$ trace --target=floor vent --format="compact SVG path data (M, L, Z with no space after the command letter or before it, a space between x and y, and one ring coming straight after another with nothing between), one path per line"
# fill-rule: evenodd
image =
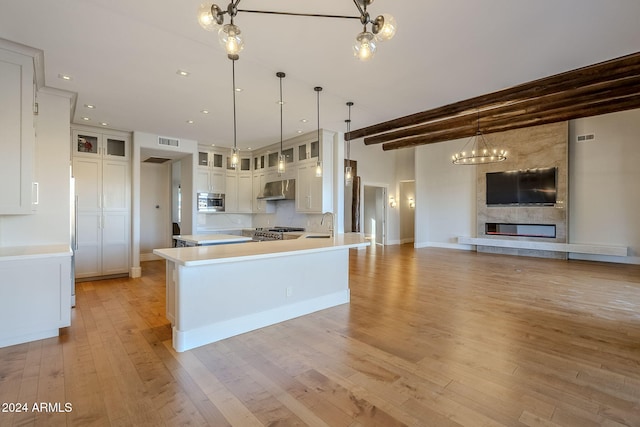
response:
M181 142L177 139L162 137L158 137L158 143L159 145L175 147L179 147Z
M581 142L594 140L595 139L595 135L593 134L585 134L583 135L578 135L577 138L577 142Z

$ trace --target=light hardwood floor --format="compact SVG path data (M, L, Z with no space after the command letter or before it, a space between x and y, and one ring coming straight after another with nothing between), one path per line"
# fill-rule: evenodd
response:
M79 283L72 324L60 337L0 349L0 402L41 403L71 403L71 413L0 413L0 425L147 426L175 425L248 426L581 426L640 426L640 266L524 258L439 249L415 249L405 245L350 252L351 303L178 354L171 349L169 324L164 316L164 262L145 262L142 278Z

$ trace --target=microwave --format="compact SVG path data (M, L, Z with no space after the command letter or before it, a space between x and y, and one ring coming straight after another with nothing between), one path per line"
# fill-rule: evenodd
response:
M225 195L220 193L197 193L198 212L225 212Z

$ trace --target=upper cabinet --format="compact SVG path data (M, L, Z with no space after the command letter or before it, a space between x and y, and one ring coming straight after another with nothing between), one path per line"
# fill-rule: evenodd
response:
M38 193L37 183L33 182L35 137L34 124L34 55L19 53L20 49L14 49L12 43L0 40L0 143L2 147L0 162L0 214L27 214L32 213L38 200Z
M81 130L74 130L73 133L72 147L74 156L81 156L99 158L110 158L116 160L129 160L130 146L129 138L121 136L98 133Z

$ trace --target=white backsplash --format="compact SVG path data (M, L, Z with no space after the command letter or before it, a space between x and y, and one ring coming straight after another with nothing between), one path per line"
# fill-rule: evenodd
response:
M325 232L328 230L328 224L320 225L322 215L318 214L307 214L297 213L295 209L295 200L283 200L275 202L276 212L272 214L255 214L253 218L253 227L260 227L286 226L297 227L303 227L306 231Z
M319 232L327 232L330 224L330 220L321 225L322 214L304 214L295 212L295 200L283 200L275 202L276 212L271 214L242 214L220 213L206 213L198 214L197 219L197 234L203 234L209 231L232 229L252 228L280 226L303 227L306 231Z

